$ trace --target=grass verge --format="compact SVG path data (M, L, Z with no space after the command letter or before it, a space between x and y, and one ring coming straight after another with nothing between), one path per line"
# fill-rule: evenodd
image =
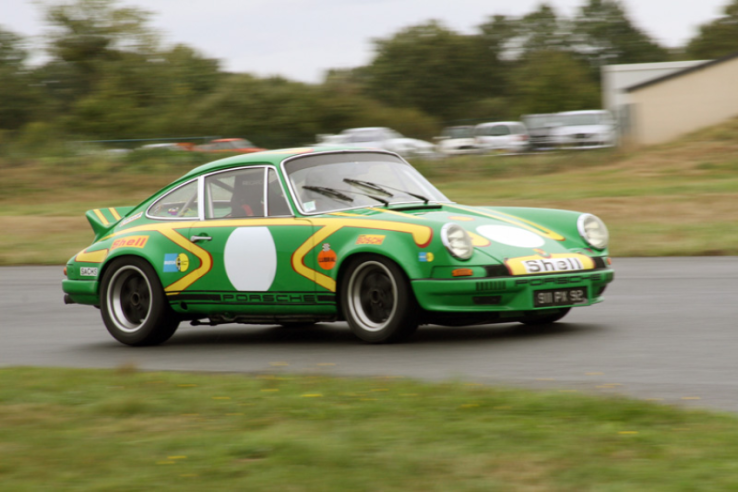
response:
M634 151L629 149L557 152L518 156L470 156L413 163L452 200L471 205L523 206L559 208L594 213L604 219L611 231L611 252L613 256L682 256L738 254L738 230L734 225L738 220L738 118L723 125L697 133L674 143ZM85 211L94 208L137 204L163 186L211 157L167 152L134 154L122 158L72 157L25 159L0 159L0 229L13 232L0 238L0 265L19 264L61 264L90 243L92 233L83 215Z
M399 379L340 379L317 376L219 375L138 372L129 367L114 371L94 370L11 368L0 370L0 482L5 490L269 490L498 491L644 490L655 491L734 490L738 487L738 469L734 463L738 447L738 420L734 416L684 410L620 398L594 398L570 393L532 392L458 383L426 384Z

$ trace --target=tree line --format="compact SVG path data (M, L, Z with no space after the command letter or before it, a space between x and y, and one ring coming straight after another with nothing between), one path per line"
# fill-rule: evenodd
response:
M520 114L600 108L600 68L604 65L716 58L738 51L738 0L731 0L717 19L700 26L698 32L682 48L665 48L631 21L624 6L618 0L584 0L574 17L561 16L546 2L522 17L492 15L477 26L473 34L459 34L435 19L403 29L389 37L374 40L374 57L368 65L346 70L329 70L320 84L309 84L278 77L262 78L243 73L227 73L216 60L187 45L163 46L160 34L150 25L151 12L122 4L117 0L77 0L44 5L44 18L48 31L42 64L30 65L29 40L0 24L0 145L11 140L32 143L50 139L115 139L170 138L194 135L241 136L267 148L308 144L320 133L332 133L355 126L388 126L413 137L430 138L446 125L483 120L519 119Z

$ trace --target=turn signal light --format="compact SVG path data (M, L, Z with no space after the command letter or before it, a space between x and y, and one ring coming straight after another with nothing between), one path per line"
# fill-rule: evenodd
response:
M65 276L67 276L67 267L65 266L63 270L64 277Z
M455 277L468 276L472 276L474 272L470 269L466 268L460 268L458 269L454 269L451 274Z

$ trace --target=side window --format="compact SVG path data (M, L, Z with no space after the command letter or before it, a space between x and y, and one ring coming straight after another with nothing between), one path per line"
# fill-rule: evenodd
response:
M264 168L253 168L215 174L205 178L205 187L207 195L205 215L207 219L257 217L264 217Z
M191 218L198 217L198 192L197 179L172 191L160 199L151 206L148 211L149 216L157 218L179 218L177 217Z
M268 173L267 198L269 216L280 216L293 215L285 196L276 172L274 169L270 169Z

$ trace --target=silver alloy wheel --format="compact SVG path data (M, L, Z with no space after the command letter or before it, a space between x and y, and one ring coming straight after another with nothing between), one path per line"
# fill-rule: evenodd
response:
M386 327L393 318L397 309L398 301L398 293L397 284L393 275L385 265L376 261L367 261L359 266L352 274L348 283L348 308L353 318L362 329L371 332L377 332Z
M112 320L118 329L127 333L133 333L140 329L150 316L152 308L152 289L149 281L144 272L134 265L126 265L117 270L110 281L107 296L107 300Z

